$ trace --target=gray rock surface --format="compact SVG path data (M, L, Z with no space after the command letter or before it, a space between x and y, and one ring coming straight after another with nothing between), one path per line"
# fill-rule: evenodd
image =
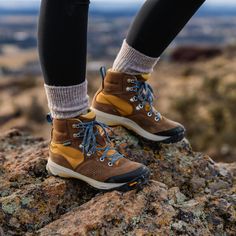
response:
M114 139L120 151L126 154L130 159L144 163L151 169L151 181L143 190L120 193L116 191L110 192L100 192L88 186L80 181L53 177L48 175L45 169L48 153L47 142L40 138L34 138L15 129L0 135L0 235L77 235L203 235L236 235L236 164L216 164L207 155L193 152L187 140L171 145L159 145L145 142L122 128L118 127L114 129L116 135Z

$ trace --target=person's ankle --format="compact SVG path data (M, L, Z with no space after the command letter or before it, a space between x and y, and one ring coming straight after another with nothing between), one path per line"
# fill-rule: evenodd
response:
M45 83L45 91L47 96L48 104L49 109L52 117L54 118L61 119L72 118L77 116L88 110L89 104L89 98L87 94L87 81L77 85L67 86L56 86L46 85Z
M144 54L133 48L124 40L121 48L113 64L112 71L120 72L129 74L133 75L138 74L148 74L152 72L154 67L155 66L159 59L160 58L156 58L150 57Z

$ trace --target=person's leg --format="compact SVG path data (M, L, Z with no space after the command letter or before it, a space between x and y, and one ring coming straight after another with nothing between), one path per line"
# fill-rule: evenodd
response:
M102 88L94 97L92 106L99 120L109 125L122 125L134 131L141 136L149 140L158 142L171 143L182 140L185 134L185 128L180 124L170 120L161 115L153 105L154 99L152 88L147 82L149 75L152 71L161 54L202 4L205 0L147 0L144 4L134 21L128 33L127 39L123 43L122 47L113 65L112 69L108 71L106 76L103 75L104 79Z
M203 4L205 0L179 0L181 1L173 0L147 0L137 15L128 33L126 40L124 40L122 47L113 65L113 70L132 74L141 73L150 73L161 55L166 48L173 40L186 24L193 15L199 8Z
M42 0L40 14L38 32L38 44L40 60L45 81L45 88L51 113L54 118L65 118L74 117L84 112L88 109L87 83L86 78L86 64L87 42L87 32L88 16L89 0Z
M108 137L105 125L96 121L94 112L90 111L88 107L87 85L85 81L86 67L87 32L88 10L89 0L42 0L39 24L39 53L45 80L45 88L52 117L52 124L51 141L49 147L49 157L46 169L54 175L76 178L84 181L98 189L116 189L129 190L147 182L149 177L149 172L148 168L141 164L129 160L115 150Z

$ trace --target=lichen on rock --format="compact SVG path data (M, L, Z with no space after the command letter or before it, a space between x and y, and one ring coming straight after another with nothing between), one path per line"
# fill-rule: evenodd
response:
M47 148L48 142L40 138L35 138L14 129L0 136L0 235L85 235L229 235L236 235L236 164L216 164L207 155L193 152L191 146L187 140L171 145L158 145L144 141L128 131L121 127L115 127L114 132L114 141L119 149L130 159L144 163L151 169L151 182L141 190L122 193L116 191L108 192L100 192L77 180L59 178L48 175L45 169L48 152Z

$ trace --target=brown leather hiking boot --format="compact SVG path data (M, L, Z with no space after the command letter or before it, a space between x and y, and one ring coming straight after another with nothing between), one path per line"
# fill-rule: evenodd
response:
M145 139L157 142L170 143L178 142L183 139L185 132L185 128L180 124L170 120L161 115L155 108L153 105L153 91L151 87L147 82L150 75L131 75L123 73L108 71L106 75L105 68L101 68L103 80L101 87L96 94L93 100L92 107L96 114L98 120L110 126L117 125L121 125L133 131Z
M55 119L52 121L53 125L52 132L52 139L50 145L50 155L47 166L47 170L52 174L57 176L69 178L74 178L82 180L94 187L98 189L108 190L113 189L124 190L124 191L136 188L146 183L149 177L149 172L148 168L141 164L129 160L115 150L109 139L105 125L96 121L94 112L90 111L86 115L82 115L76 118L70 119Z

